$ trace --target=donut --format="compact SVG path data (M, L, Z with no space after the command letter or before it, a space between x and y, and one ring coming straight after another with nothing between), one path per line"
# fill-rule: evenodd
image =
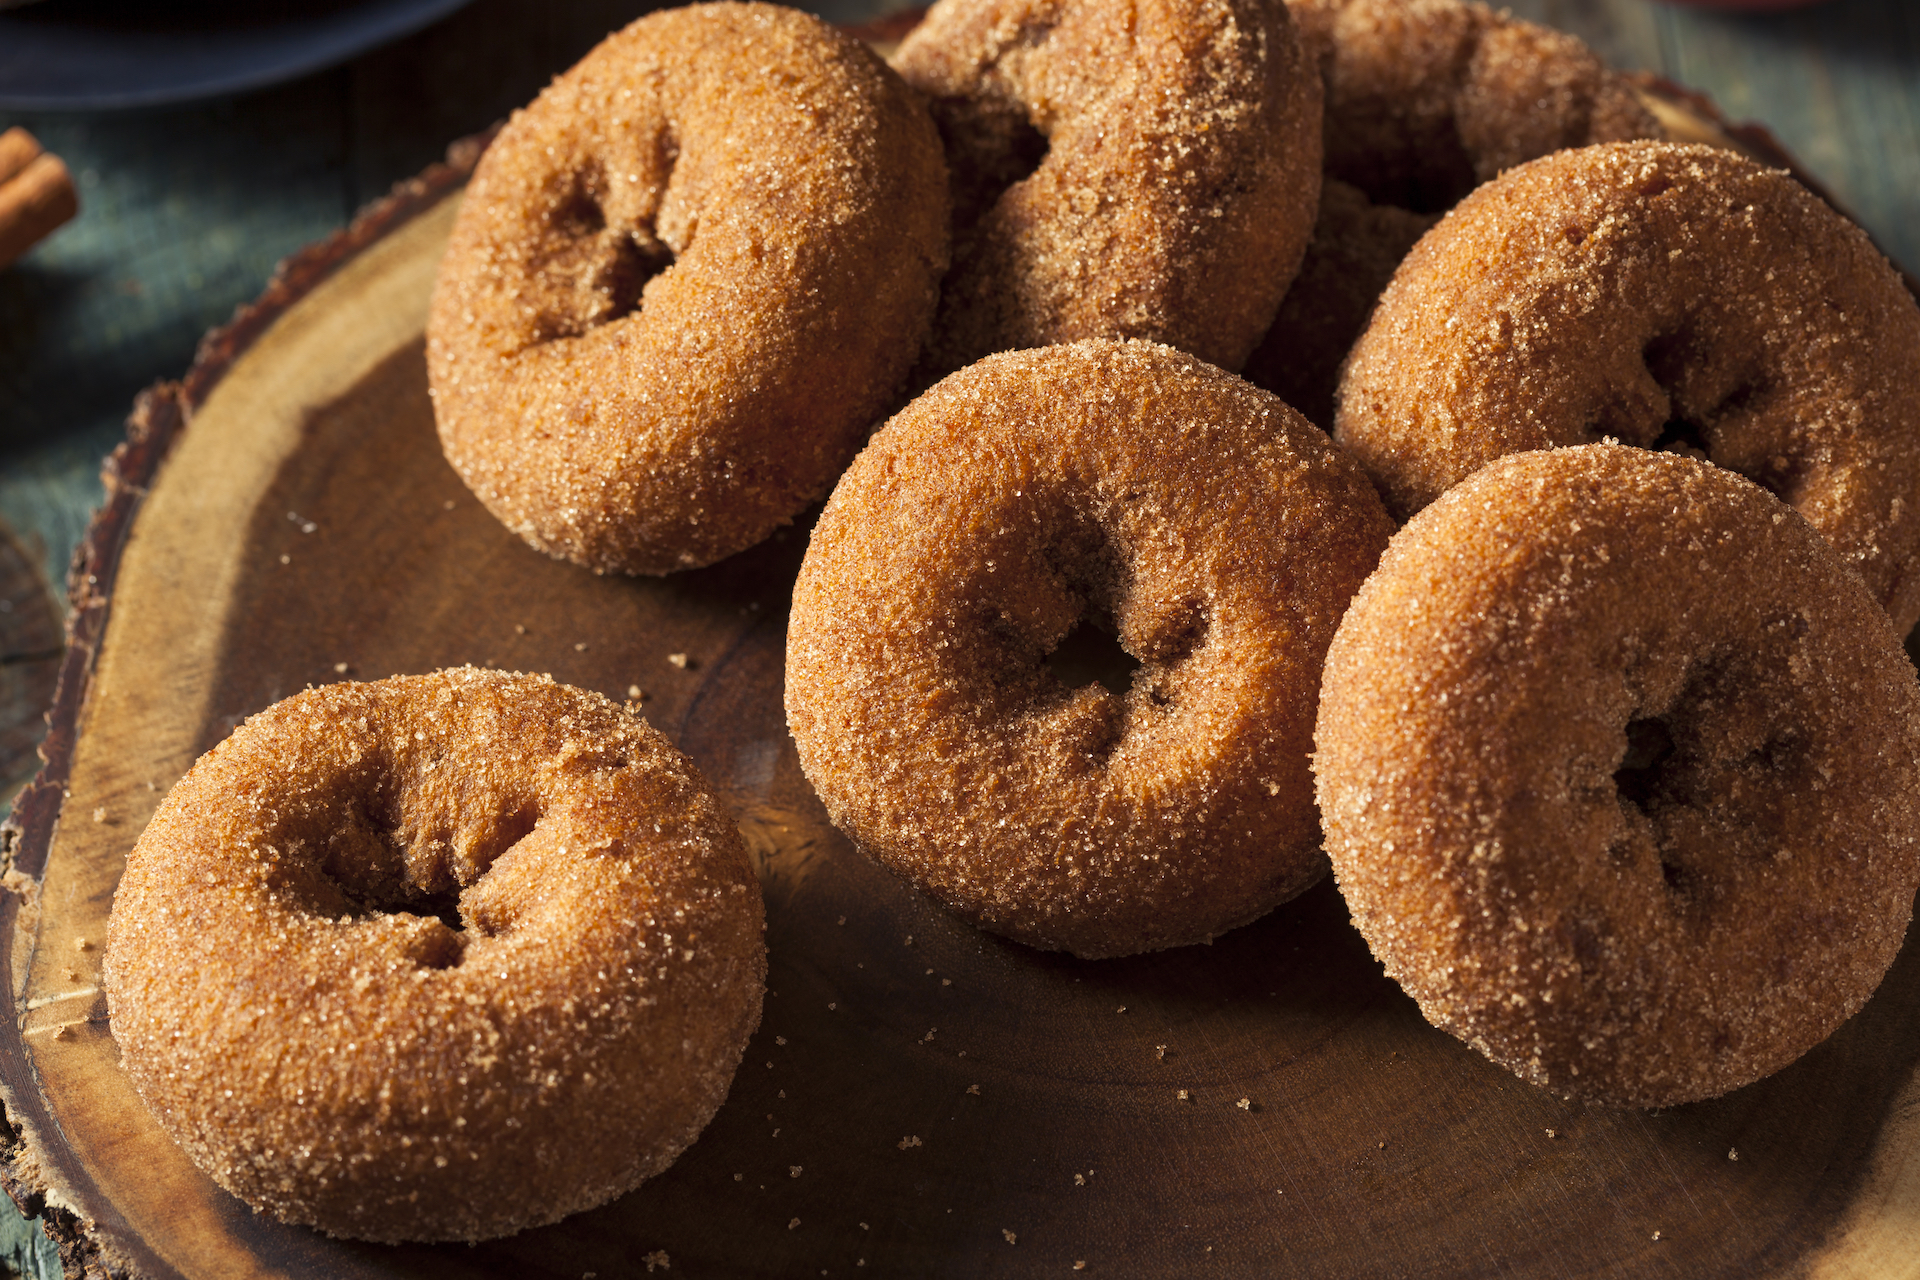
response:
M657 574L711 563L757 542L826 492L899 391L928 326L947 252L947 194L941 143L924 109L869 49L811 16L770 5L721 3L657 12L612 35L509 122L484 155L466 192L433 295L427 334L428 375L442 448L455 470L498 519L538 549L603 572Z
M539 678L465 668L308 690L256 714L199 761L165 798L131 854L111 909L104 971L109 1013L124 1068L155 1119L205 1173L255 1209L338 1236L385 1242L479 1240L546 1223L615 1198L669 1165L718 1109L760 1015L765 968L761 896L740 835L691 763L641 720L599 696Z
M939 0L895 53L892 65L929 100L954 170L954 257L923 366L928 382L993 352L1104 337L1144 338L1176 346L1235 370L1270 322L1310 234L1319 185L1319 87L1281 4L1255 0Z
M1382 549L1392 526L1362 474L1319 432L1273 397L1180 351L1139 340L1098 340L989 357L933 386L880 430L837 486L816 526L795 586L787 649L786 711L801 763L835 825L871 857L973 924L1028 945L1097 959L1205 941L1261 915L1313 884L1325 871L1307 761L1323 651L1350 597ZM1098 674L1100 649L1088 632L1125 651L1098 683L1056 675L1063 651L1078 650Z
M1712 148L1641 142L1563 152L1532 162L1477 190L1419 243L1383 296L1343 375L1334 432L1379 484L1391 512L1404 517L1500 454L1612 438L1638 446L1691 449L1767 488L1801 512L1862 575L1903 634L1920 618L1920 449L1920 308L1864 234L1783 172Z
M1784 1067L1827 1036L1866 1002L1901 947L1920 873L1920 684L1883 609L1809 523L1755 484L1697 459L1617 445L1595 445L1503 457L1454 487L1400 530L1344 619L1326 658L1313 765L1332 867L1360 933L1429 1020L1520 1077L1563 1096L1622 1106L1659 1107L1717 1096Z
M1424 213L1442 213L1478 186L1512 167L1555 151L1602 142L1659 138L1661 130L1626 78L1610 71L1581 40L1466 0L1286 0L1324 81L1324 151L1326 175L1359 188L1371 201Z
M1325 176L1315 228L1302 265L1271 326L1245 364L1248 379L1276 393L1321 427L1331 429L1340 367L1398 264L1435 219L1477 185L1516 165L1558 149L1663 135L1625 77L1610 72L1580 40L1465 0L1288 0L1297 25L1323 79Z

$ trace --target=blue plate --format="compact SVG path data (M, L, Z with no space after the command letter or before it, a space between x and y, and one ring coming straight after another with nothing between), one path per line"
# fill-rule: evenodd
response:
M0 110L99 109L150 106L252 89L305 74L343 60L418 29L462 7L464 0L179 0L46 0L0 13Z

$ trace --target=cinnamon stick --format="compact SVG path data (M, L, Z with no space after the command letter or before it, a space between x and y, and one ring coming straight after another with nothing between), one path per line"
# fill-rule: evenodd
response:
M44 151L29 132L16 126L0 134L0 269L8 266L42 238L75 215L78 209L77 194L66 166L58 157Z

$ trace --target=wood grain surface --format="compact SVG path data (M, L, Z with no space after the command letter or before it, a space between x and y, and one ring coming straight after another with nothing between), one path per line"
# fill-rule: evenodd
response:
M313 260L216 345L200 380L147 405L88 559L69 672L50 775L24 801L0 963L20 1035L0 1038L0 1086L28 1142L11 1167L66 1227L68 1264L149 1276L627 1276L667 1260L679 1274L718 1275L1112 1275L1900 1276L1920 1274L1920 948L1909 947L1867 1009L1794 1067L1719 1101L1643 1115L1561 1103L1519 1082L1431 1028L1371 959L1330 883L1214 945L1116 962L1080 962L1002 942L949 919L858 855L831 829L799 770L780 710L785 614L804 527L708 570L656 581L601 578L527 550L477 506L439 456L424 384L420 331L432 275L457 198L428 184ZM124 856L170 782L243 717L306 685L463 663L540 671L617 697L639 684L647 714L705 769L743 824L767 893L771 971L766 1017L720 1117L674 1168L611 1206L488 1246L394 1248L339 1242L253 1215L206 1180L153 1124L119 1072L97 977L105 919Z

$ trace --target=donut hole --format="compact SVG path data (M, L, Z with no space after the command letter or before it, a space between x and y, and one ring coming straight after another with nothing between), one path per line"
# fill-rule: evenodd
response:
M424 968L447 968L458 964L464 955L469 916L461 907L464 892L481 881L499 858L533 832L541 817L539 805L531 800L503 808L499 814L455 824L444 823L433 811L409 812L403 795L379 794L350 806L327 838L315 881L298 887L307 909L328 918L371 920L389 918L398 923L431 925L411 930L402 949ZM471 932L484 937L498 931L480 921Z
M1655 438L1647 447L1656 451L1679 453L1704 459L1711 457L1707 439L1698 425L1685 419L1676 418L1667 420Z
M1142 664L1121 645L1108 618L1082 618L1044 659L1045 665L1065 689L1077 689L1097 684L1116 696L1125 696Z
M985 98L981 99L941 99L934 104L935 119L949 155L953 184L953 226L961 232L979 222L1008 189L1032 176L1046 160L1050 146L1047 136L1034 124L1025 106L1018 102Z
M676 258L671 249L656 239L642 240L638 234L630 233L616 239L611 247L609 262L604 268L600 287L605 293L607 305L599 323L609 323L639 311L646 284L674 264Z
M639 311L646 285L676 262L675 251L648 227L621 227L610 222L602 193L605 181L597 169L581 171L549 212L547 243L540 257L540 270L557 288L536 324L540 341L579 336L596 327L610 323Z
M1800 463L1765 446L1775 435L1764 423L1769 390L1752 364L1752 354L1735 342L1703 340L1695 324L1652 339L1641 351L1648 381L1639 398L1664 419L1650 434L1624 422L1616 434L1626 442L1715 463L1760 485L1791 504L1800 486Z
M1670 726L1660 718L1632 719L1626 726L1627 749L1621 764L1612 776L1620 799L1644 812L1653 804L1660 789L1662 767L1673 757L1675 746Z

